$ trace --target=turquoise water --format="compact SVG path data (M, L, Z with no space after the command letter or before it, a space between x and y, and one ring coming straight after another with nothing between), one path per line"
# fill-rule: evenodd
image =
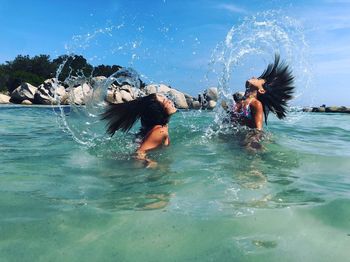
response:
M252 154L242 149L233 135L211 134L207 127L213 124L214 112L179 112L172 119L170 125L171 144L169 148L152 153L151 157L160 164L156 170L142 168L130 158L133 148L131 135L118 135L110 140L104 139L90 146L78 144L69 132L64 132L57 121L57 117L51 108L31 107L0 106L0 219L0 261L282 261L348 261L350 253L350 115L292 112L287 121L279 121L271 116L267 130L271 136L265 143L265 151L258 154ZM103 122L99 127L103 133ZM74 120L75 116L72 112L70 116Z

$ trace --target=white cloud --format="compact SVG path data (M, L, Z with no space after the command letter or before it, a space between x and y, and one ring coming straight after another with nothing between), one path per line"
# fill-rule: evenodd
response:
M244 9L235 5L231 4L220 4L216 7L219 9L223 9L230 12L235 13L242 13L244 14L248 12Z

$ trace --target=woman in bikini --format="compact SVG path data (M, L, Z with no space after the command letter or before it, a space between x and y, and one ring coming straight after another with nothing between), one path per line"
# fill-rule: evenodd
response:
M246 89L244 98L239 105L234 111L232 115L232 120L252 129L246 137L245 142L249 146L257 149L261 148L260 142L264 119L266 125L269 112L274 113L280 120L286 117L288 105L288 101L293 98L293 95L295 87L293 82L294 78L291 71L288 66L284 62L280 62L280 57L276 53L274 63L269 65L260 77L256 78L254 77L246 81Z
M157 163L147 158L147 152L163 146L168 146L170 142L168 131L168 123L171 115L175 113L177 110L171 100L164 96L159 94L150 94L150 95L128 102L117 104L109 104L106 110L102 115L102 119L107 120L108 122L107 127L107 131L112 137L117 130L125 132L129 131L139 118L141 121L141 127L137 136L140 140L140 144L136 152L136 158L144 163L146 167L155 167Z
M267 68L260 77L256 78L254 77L246 81L246 89L244 99L236 110L236 115L241 124L259 130L263 130L263 118L265 118L265 123L267 124L268 115L270 111L276 115L280 120L286 117L288 105L288 101L293 98L293 95L295 87L293 82L294 78L288 66L284 62L280 63L280 59L279 55L275 55L275 60L273 64L269 64Z

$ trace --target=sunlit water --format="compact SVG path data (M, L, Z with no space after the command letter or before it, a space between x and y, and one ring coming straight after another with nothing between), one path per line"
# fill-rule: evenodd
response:
M256 154L251 154L240 147L234 136L216 134L209 137L205 133L215 118L213 112L183 111L172 117L170 125L171 146L153 153L149 156L160 164L155 170L142 168L130 157L134 148L132 134L119 135L92 146L88 146L77 143L69 132L63 132L57 122L57 114L50 108L2 106L0 110L0 215L0 247L1 261L252 261L347 261L349 257L350 233L350 126L349 115L333 114L292 113L287 121L279 121L272 116L267 129L271 137L265 143L266 151ZM73 119L77 116L66 107L66 113ZM104 130L104 123L100 121L100 129Z
M104 123L98 119L103 107L103 98L109 84L117 79L112 79L94 89L94 94L85 107L74 106L61 108L0 106L0 261L348 261L350 254L350 132L349 115L331 114L291 113L285 122L270 116L263 153L253 154L241 147L237 137L221 127L223 112L219 107L215 112L197 111L182 111L173 116L170 123L171 146L151 153L149 157L158 162L157 169L145 169L133 159L135 127L130 134L116 134L112 139L106 136ZM311 78L307 47L301 26L295 21L279 12L269 11L247 18L228 32L225 39L217 45L208 61L208 71L203 85L218 85L221 100L230 98L233 92L239 91L248 77L259 75L277 52L290 65L296 77L296 100L310 84ZM75 36L67 47L67 53L89 53L90 61L99 60L93 53L93 46L104 46L105 56L115 56L118 64L121 58L130 57L129 66L142 67L142 57L151 58L149 73L139 72L146 82L154 82L153 70L162 74L179 70L164 61L174 56L172 44L183 45L186 41L179 39L168 30L161 29L162 37L170 40L161 47L156 36L151 42L142 37L142 31L153 29L136 27L137 35L133 34L133 23L123 23L84 35ZM130 37L130 42L120 44L120 37L124 33ZM74 87L82 78L67 84ZM196 47L201 42L195 37Z

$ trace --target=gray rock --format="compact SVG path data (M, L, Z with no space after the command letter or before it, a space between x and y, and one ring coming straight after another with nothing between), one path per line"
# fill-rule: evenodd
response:
M33 103L31 101L27 100L24 100L20 103L23 105L32 105Z
M92 92L93 94L92 89L90 85L86 83L84 83L70 90L69 95L69 99L70 103L73 103L77 105L84 105L87 100L91 98Z
M90 82L91 86L95 89L95 88L99 87L105 83L107 79L105 76L98 76L91 78Z
M10 103L10 96L6 95L0 93L0 104L6 104Z
M158 84L160 85L154 84L150 84L152 85L147 85L144 89L144 90L147 96L148 95L154 93L159 93L166 94L171 96L173 101L174 101L175 105L178 109L188 109L189 107L188 103L187 102L188 99L186 99L185 94L175 89L173 89L163 84Z
M343 106L332 106L330 107L325 107L325 112L334 113L350 113L350 108Z
M233 95L234 100L236 103L242 101L244 97L245 93L243 92L237 92L233 94Z
M122 90L129 92L131 95L133 91L132 92L132 87L129 85L123 85L117 89Z
M326 108L324 107L317 107L317 108L313 108L313 113L314 112L326 112ZM315 111L314 110L315 109Z
M311 112L318 112L335 113L350 113L350 109L349 107L341 106L331 106L327 107L325 106L320 106L322 107L303 108L303 111L306 112L310 112L311 109Z
M28 83L23 83L15 89L11 94L11 100L12 100L19 103L24 100L28 100L32 101L34 100L34 96L37 89L38 88Z
M332 107L325 107L325 112L339 112L339 107L335 106L330 106Z
M43 104L47 105L54 104L62 103L62 100L66 100L67 96L64 86L59 83L56 78L52 78L44 81L44 83L39 86L34 96L34 103L39 104Z
M308 107L307 108L303 108L302 111L305 112L312 112L312 108Z
M119 91L115 90L108 90L107 94L106 99L107 102L115 104L122 103L123 103L123 99L122 96Z
M127 91L123 90L120 90L120 93L122 97L122 99L124 102L128 102L133 100L134 99L131 94Z
M132 93L134 98L141 97L145 96L146 94L143 90L136 88L132 87Z
M340 112L349 113L350 113L350 107L344 107L346 106L340 108L343 108L341 109L342 111Z
M192 109L196 109L197 110L201 108L201 105L199 101L193 101L191 107Z
M193 97L185 93L184 94L185 98L189 108L192 108L192 104L194 100Z
M204 97L205 97L207 101L213 100L213 101L217 102L218 98L218 89L215 87L210 87L212 88L208 88L204 93Z
M167 93L171 90L172 90L171 88L163 84L150 84L152 85L147 85L144 89L144 90L147 96L148 95L154 93L162 93L166 94Z
M340 106L338 110L340 112L345 112L349 111L349 108L348 108L344 106Z
M175 104L176 108L181 109L188 109L189 107L186 101L185 95L182 93L174 89L172 89L167 93L171 95Z
M212 100L211 100L208 102L207 109L211 110L215 108L217 103L216 101Z

